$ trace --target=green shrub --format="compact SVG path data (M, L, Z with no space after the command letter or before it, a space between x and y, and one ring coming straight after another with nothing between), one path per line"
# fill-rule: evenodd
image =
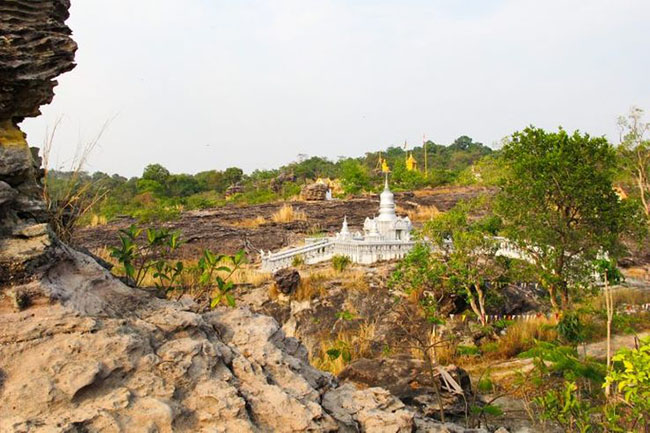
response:
M351 264L351 260L349 257L341 255L335 255L332 259L332 265L334 269L338 272L342 272Z
M474 346L468 346L458 345L456 349L457 354L461 356L475 356L480 354L480 351L478 347Z

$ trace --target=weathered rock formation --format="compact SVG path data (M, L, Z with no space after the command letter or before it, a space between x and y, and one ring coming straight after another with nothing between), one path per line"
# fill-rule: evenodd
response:
M169 432L238 432L369 431L412 432L415 425L415 415L387 391L379 388L359 390L349 385L339 387L333 377L309 366L306 349L295 339L286 337L273 318L254 314L246 309L223 309L203 314L195 313L193 302L175 303L158 299L146 292L126 287L88 257L61 246L60 257L68 257L49 269L42 281L32 282L17 289L29 295L33 305L24 311L14 311L6 298L0 301L0 408L0 432L44 431Z
M316 183L310 184L303 187L301 191L301 199L308 201L322 201L326 200L326 196L329 188L325 183L317 182Z
M48 260L45 253L53 241L48 228L40 181L43 175L37 149L30 149L22 132L16 125L25 118L38 115L40 106L52 101L56 77L74 67L74 56L77 46L70 36L71 32L64 22L68 17L69 0L1 0L0 5L0 286L11 280L18 280L30 274L32 268Z

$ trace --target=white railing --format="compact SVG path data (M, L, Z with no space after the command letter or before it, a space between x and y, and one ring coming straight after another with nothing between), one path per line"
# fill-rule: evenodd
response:
M293 248L275 253L261 253L262 265L262 270L273 272L280 269L292 266L295 257L300 257L307 264L313 264L330 259L332 255L333 244L331 239L326 238L307 245Z

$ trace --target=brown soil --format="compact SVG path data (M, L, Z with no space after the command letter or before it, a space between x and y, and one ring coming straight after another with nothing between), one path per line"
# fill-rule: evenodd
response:
M184 212L178 220L167 222L161 225L181 232L186 243L181 249L180 257L191 258L199 256L204 249L208 248L214 251L231 254L243 248L249 253L249 259L255 261L259 250L276 250L300 242L306 235L320 233L332 234L339 230L344 216L347 216L352 231L360 230L366 217L377 214L379 198L375 195L358 197L348 200L337 200L325 202L306 202L300 201L290 202L294 209L305 213L307 217L305 221L296 221L284 223L273 223L270 216L285 204L281 202L247 206L237 206L233 205L205 210ZM446 187L412 192L396 193L396 203L402 209L407 211L420 206L434 206L442 211L446 211L462 200L470 199L482 193L490 193L489 189L472 187ZM102 226L84 228L75 235L74 243L92 251L107 246L117 246L117 231L134 223L132 218L120 218L110 223ZM268 222L254 228L236 227L238 222L258 217L263 216Z

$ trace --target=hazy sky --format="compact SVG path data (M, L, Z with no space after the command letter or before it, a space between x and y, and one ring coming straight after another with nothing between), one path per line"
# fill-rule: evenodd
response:
M140 174L147 163L159 162L174 172L194 172L238 166L249 172L256 168L272 168L295 159L298 153L328 156L358 156L367 151L403 143L420 144L423 134L437 143L447 144L461 134L490 145L528 124L549 128L564 126L617 140L616 117L635 105L650 111L650 1L646 0L241 0L74 0L69 22L79 46L76 69L60 78L54 103L43 108L43 116L22 123L32 145L42 145L46 129L64 116L55 141L53 165L61 167L69 161L77 145L93 138L106 120L112 120L86 169L131 175Z

